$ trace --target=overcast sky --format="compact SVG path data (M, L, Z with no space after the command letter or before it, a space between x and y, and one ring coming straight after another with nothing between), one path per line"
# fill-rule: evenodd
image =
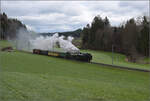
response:
M144 15L149 15L149 2L148 0L146 1L1 1L1 8L2 12L4 12L9 16L7 17L16 18L22 21L28 28L33 30L37 32L59 32L75 30L79 28L83 28L85 26L89 23L91 23L95 15L100 15L103 19L106 15L108 17L110 21L113 26L116 26L129 19L133 17L142 16L140 15L146 14Z

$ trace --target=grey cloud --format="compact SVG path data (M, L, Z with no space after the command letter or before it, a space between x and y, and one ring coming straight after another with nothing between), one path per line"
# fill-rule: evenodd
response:
M61 31L74 30L78 28L82 28L87 24L91 22L95 16L99 14L103 17L108 16L113 26L114 25L118 25L123 21L128 19L132 17L136 17L144 12L148 13L148 6L147 2L137 2L131 1L133 2L117 1L93 1L89 2L81 1L10 1L2 1L2 11L6 12L10 17L14 17L20 20L25 24L34 28L36 30L34 31L43 32L50 31L54 32Z
M148 11L149 9L149 1L123 1L125 2L121 2L120 1L119 6L125 8L129 8L131 11L133 9L137 11L146 11L144 10Z

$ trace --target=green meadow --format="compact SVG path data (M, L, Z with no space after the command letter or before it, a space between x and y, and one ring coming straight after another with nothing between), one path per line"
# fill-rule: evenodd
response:
M92 62L94 62L108 64L114 65L128 67L132 68L136 68L150 70L150 64L143 64L130 62L125 61L126 57L125 55L117 53L113 53L112 55L112 52L97 51L89 50L82 50L83 52L87 52L92 54L93 58ZM143 62L148 62L150 63L150 58L143 58L143 59L139 61ZM112 57L113 59L113 64L112 63Z
M17 51L11 52L4 52L0 51L0 101L149 101L150 99L150 73L126 70L121 69L109 68L105 66L76 61L67 60L63 59L45 56L26 53L21 52ZM95 54L93 61L99 62L99 57L103 56L109 63L109 55L102 54L95 56L100 52L90 51L88 52L93 52L92 55ZM9 44L7 42L3 42L4 46ZM124 61L124 59L121 60Z

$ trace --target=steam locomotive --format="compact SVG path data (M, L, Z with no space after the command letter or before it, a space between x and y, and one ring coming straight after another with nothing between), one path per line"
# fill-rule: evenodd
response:
M61 52L59 52L49 51L37 49L33 49L33 54L38 54L43 55L56 57L63 58L67 59L76 60L82 61L89 62L92 60L92 55L88 53L79 53L81 52L77 53L73 53L65 52L67 53Z

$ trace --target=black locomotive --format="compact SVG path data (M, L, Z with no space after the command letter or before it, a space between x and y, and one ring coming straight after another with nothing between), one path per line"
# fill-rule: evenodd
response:
M56 52L43 50L37 49L33 49L33 54L38 54L50 56L62 58L76 60L82 61L89 62L92 60L92 55L88 53L73 53L65 52L67 53L61 52Z

